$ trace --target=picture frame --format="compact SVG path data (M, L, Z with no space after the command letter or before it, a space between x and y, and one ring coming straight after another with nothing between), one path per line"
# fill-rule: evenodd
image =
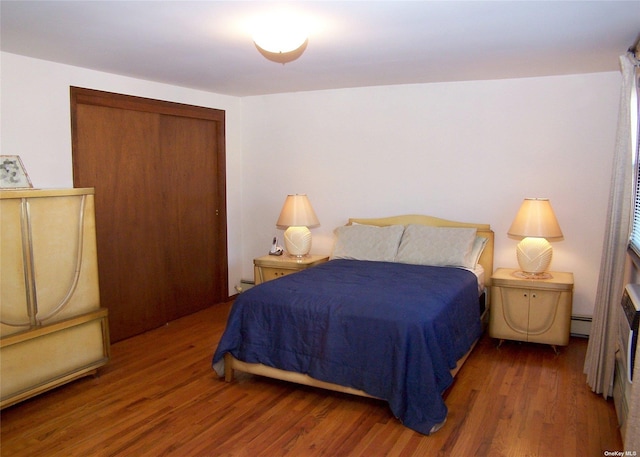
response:
M0 189L23 189L32 188L33 186L19 155L0 155Z

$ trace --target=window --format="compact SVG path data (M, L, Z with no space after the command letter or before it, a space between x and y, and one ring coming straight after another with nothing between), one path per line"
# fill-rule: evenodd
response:
M630 113L631 141L633 157L634 177L634 202L632 227L629 246L636 255L640 256L640 159L639 155L640 143L639 145L640 137L639 133L640 127L639 123L640 99L638 95L640 91L640 67L635 67L635 84L632 88L630 102L631 106Z

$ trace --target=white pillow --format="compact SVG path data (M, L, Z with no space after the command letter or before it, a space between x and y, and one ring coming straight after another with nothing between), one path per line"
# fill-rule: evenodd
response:
M476 236L476 228L460 228L438 227L410 224L405 228L396 258L397 262L412 264L439 266L447 266L472 268L471 254Z
M472 269L476 268L479 261L481 255L489 239L481 236L476 236L472 249L470 256L470 262L468 268Z
M394 261L404 229L404 225L395 225L382 227L367 225L353 225L349 226L342 226L335 229L335 244L331 255L331 259L345 259L379 261Z

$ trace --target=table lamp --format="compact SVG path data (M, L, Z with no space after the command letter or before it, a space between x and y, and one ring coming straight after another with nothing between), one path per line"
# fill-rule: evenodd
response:
M287 196L276 224L278 228L286 229L284 235L285 249L290 256L299 257L304 257L309 253L311 246L311 233L308 227L315 227L319 225L319 221L314 211L306 194L296 194Z
M515 273L516 276L532 279L547 279L552 277L547 271L552 259L552 248L549 241L558 241L563 239L563 235L549 200L545 198L525 198L511 226L508 231L508 235L517 238L523 238L516 247L517 258L521 271Z

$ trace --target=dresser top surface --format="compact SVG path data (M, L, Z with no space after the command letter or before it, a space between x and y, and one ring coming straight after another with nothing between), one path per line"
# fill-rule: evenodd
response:
M60 189L0 189L0 199L10 199L33 198L67 196L95 194L95 188L62 188Z

